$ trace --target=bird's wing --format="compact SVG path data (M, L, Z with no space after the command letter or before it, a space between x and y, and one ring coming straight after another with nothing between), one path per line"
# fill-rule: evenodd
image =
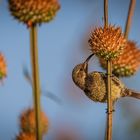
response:
M112 80L116 86L121 87L119 88L123 90L125 87L124 83L118 78L116 76L112 76Z
M87 77L86 78L86 83L89 88L93 88L93 85L98 87L102 86L103 83L104 85L104 78L106 81L106 74L105 74L101 72L94 71L94 72L89 73Z
M124 88L125 86L120 79L113 74L112 74L111 78L113 83L117 86L121 88ZM107 80L107 74L102 72L98 72L103 76L101 77L105 80Z

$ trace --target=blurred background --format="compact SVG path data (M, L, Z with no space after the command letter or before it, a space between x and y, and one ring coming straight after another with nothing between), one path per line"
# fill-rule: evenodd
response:
M105 134L106 104L95 103L87 98L84 94L73 82L71 76L72 70L76 64L83 62L90 54L88 43L88 39L91 31L97 26L103 25L103 0L60 0L61 8L56 17L53 21L47 24L43 24L38 30L39 61L41 85L43 91L41 101L43 110L46 114L48 116L50 125L48 134L46 136L45 140L58 140L58 135L68 135L73 138L69 140L103 140ZM29 30L22 24L13 19L8 10L8 4L6 0L0 1L0 50L6 57L8 68L8 76L2 85L0 85L0 139L5 140L10 140L15 138L19 131L19 116L23 110L33 105L32 96L32 90L31 86L27 81L23 73L23 68L27 68L31 73L30 62L30 53ZM123 98L116 103L116 107L114 115L113 140L133 140L131 139L140 140L140 101L135 99ZM109 22L116 25L120 25L124 31L124 29L129 5L129 0L109 0ZM140 45L140 18L139 14L140 12L139 5L140 7L140 1L137 0L136 7L133 19L132 26L129 37L129 39L134 40ZM124 83L130 88L140 91L140 71L135 76L128 78L123 78ZM94 58L90 64L90 71L96 70L97 71L103 71L98 63L98 59L94 57ZM58 97L61 102L57 102L47 97L47 91ZM61 137L59 140L63 140Z

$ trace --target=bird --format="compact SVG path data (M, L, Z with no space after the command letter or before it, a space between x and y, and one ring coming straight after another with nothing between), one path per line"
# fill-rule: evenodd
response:
M88 63L91 58L94 54L91 54L84 62L77 65L73 68L72 75L72 79L76 86L77 86L82 90L84 91L85 95L93 101L95 102L106 103L107 101L107 74L103 72L94 71L89 73L88 72ZM126 87L124 83L117 77L114 75L112 75L111 78L111 90L112 88L111 97L113 102L116 102L119 98L124 97L132 97L138 99L140 99L140 93Z

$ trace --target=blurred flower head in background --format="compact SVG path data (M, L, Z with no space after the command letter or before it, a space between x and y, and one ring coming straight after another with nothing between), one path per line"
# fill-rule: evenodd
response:
M52 20L55 16L57 11L60 9L60 4L59 6L58 0L9 0L9 8L11 12L12 15L21 22L25 23L26 24L30 27L31 26L34 24L40 24L44 22L48 22Z
M77 130L68 125L65 126L63 123L61 126L57 127L52 137L53 140L85 140L82 135L83 134L78 133L78 131L75 131Z
M20 117L20 127L23 131L24 132L29 133L33 134L31 133L35 134L36 130L35 121L35 112L33 108L29 108L24 111L22 113ZM48 131L48 119L44 112L41 112L41 118L42 130L42 134L46 134Z
M16 138L16 140L36 140L36 135L35 134L31 134L23 132L21 132Z
M7 66L5 58L3 54L1 52L0 54L0 80L4 80L2 79L6 78L7 74Z
M112 61L112 68L113 74L114 74L120 77L128 76L132 76L133 75L139 70L140 66L140 50L137 46L135 42L132 41L128 41L125 48L124 49L123 54L117 59ZM107 66L106 62L102 59L100 59L100 63L103 68L107 68Z

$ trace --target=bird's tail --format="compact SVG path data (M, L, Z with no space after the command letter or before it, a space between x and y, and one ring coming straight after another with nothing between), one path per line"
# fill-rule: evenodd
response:
M135 91L131 89L125 89L125 92L126 96L131 97L138 99L140 99L140 92Z

